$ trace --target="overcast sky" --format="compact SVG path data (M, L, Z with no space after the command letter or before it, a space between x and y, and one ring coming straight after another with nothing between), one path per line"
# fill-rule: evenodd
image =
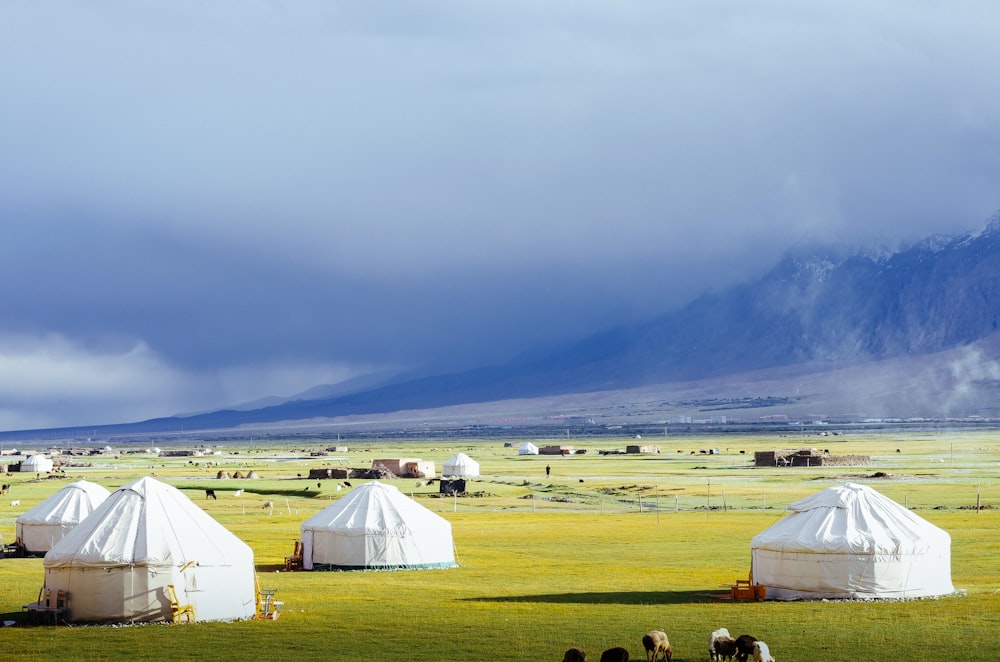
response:
M270 395L287 395L375 370L448 369L501 361L527 348L573 340L613 325L653 317L713 288L760 275L790 246L806 242L893 243L978 229L1000 205L1000 4L990 0L949 3L916 1L585 1L343 2L336 0L0 1L0 429L95 425L215 408Z

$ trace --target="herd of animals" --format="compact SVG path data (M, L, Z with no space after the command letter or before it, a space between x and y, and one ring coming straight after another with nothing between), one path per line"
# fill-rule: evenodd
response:
M751 656L755 662L775 662L769 651L767 644L748 634L733 638L726 628L720 628L712 632L708 640L708 651L710 659L714 662L731 662L734 658L740 662L747 662ZM661 657L664 662L672 662L673 651L665 631L650 631L643 635L642 640L646 655L647 662L654 662ZM617 647L603 651L599 662L629 662L630 656L625 648ZM565 652L563 662L586 662L586 653L582 648L574 647Z

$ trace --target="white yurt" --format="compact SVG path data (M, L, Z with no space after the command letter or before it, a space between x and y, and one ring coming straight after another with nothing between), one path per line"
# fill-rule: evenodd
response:
M466 478L477 477L480 475L480 468L479 463L464 453L460 452L445 461L442 471L442 476L447 477L462 477Z
M768 598L782 600L809 599L883 599L939 596L955 592L951 580L950 535L872 488L863 485L848 483L826 489L789 505L790 514L751 539L752 583L765 585Z
M52 471L54 464L52 460L41 454L33 454L20 462L20 471L27 473L48 473Z
M29 553L40 554L46 552L97 508L111 493L102 486L85 480L81 480L66 485L54 494L21 515L16 520L16 537L19 546Z
M356 488L301 524L300 528L303 547L303 569L375 570L455 567L454 548L450 522L403 494L394 486L378 481L371 481Z
M531 442L525 440L520 446L518 452L519 455L539 455L539 450L537 446Z
M253 550L175 488L147 476L117 489L88 517L49 550L43 561L46 589L67 591L70 622L143 622L173 620L167 585L173 585L179 604L193 606L196 621L247 619L256 615L256 581Z

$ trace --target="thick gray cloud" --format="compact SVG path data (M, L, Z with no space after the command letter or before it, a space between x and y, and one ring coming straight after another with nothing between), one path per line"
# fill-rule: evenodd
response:
M7 2L0 5L0 182L2 309L0 328L0 428L101 423L210 408L270 394L287 394L375 369L449 368L498 361L536 345L576 339L601 328L662 313L707 289L754 276L794 243L817 241L894 242L974 229L1000 205L1000 83L996 77L998 8L992 3L748 2L601 3L575 2L182 2Z

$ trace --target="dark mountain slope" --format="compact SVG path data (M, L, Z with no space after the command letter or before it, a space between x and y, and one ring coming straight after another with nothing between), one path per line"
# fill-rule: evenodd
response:
M152 420L128 426L146 431L230 427L240 425L433 408L457 404L602 391L723 376L786 366L822 370L899 357L926 355L967 345L996 332L1000 315L1000 220L995 219L982 233L955 238L932 238L892 255L833 257L819 253L787 256L759 281L703 296L682 309L638 326L614 329L543 357L527 355L508 364L393 384L333 397L302 399L248 411L220 411L188 417Z

